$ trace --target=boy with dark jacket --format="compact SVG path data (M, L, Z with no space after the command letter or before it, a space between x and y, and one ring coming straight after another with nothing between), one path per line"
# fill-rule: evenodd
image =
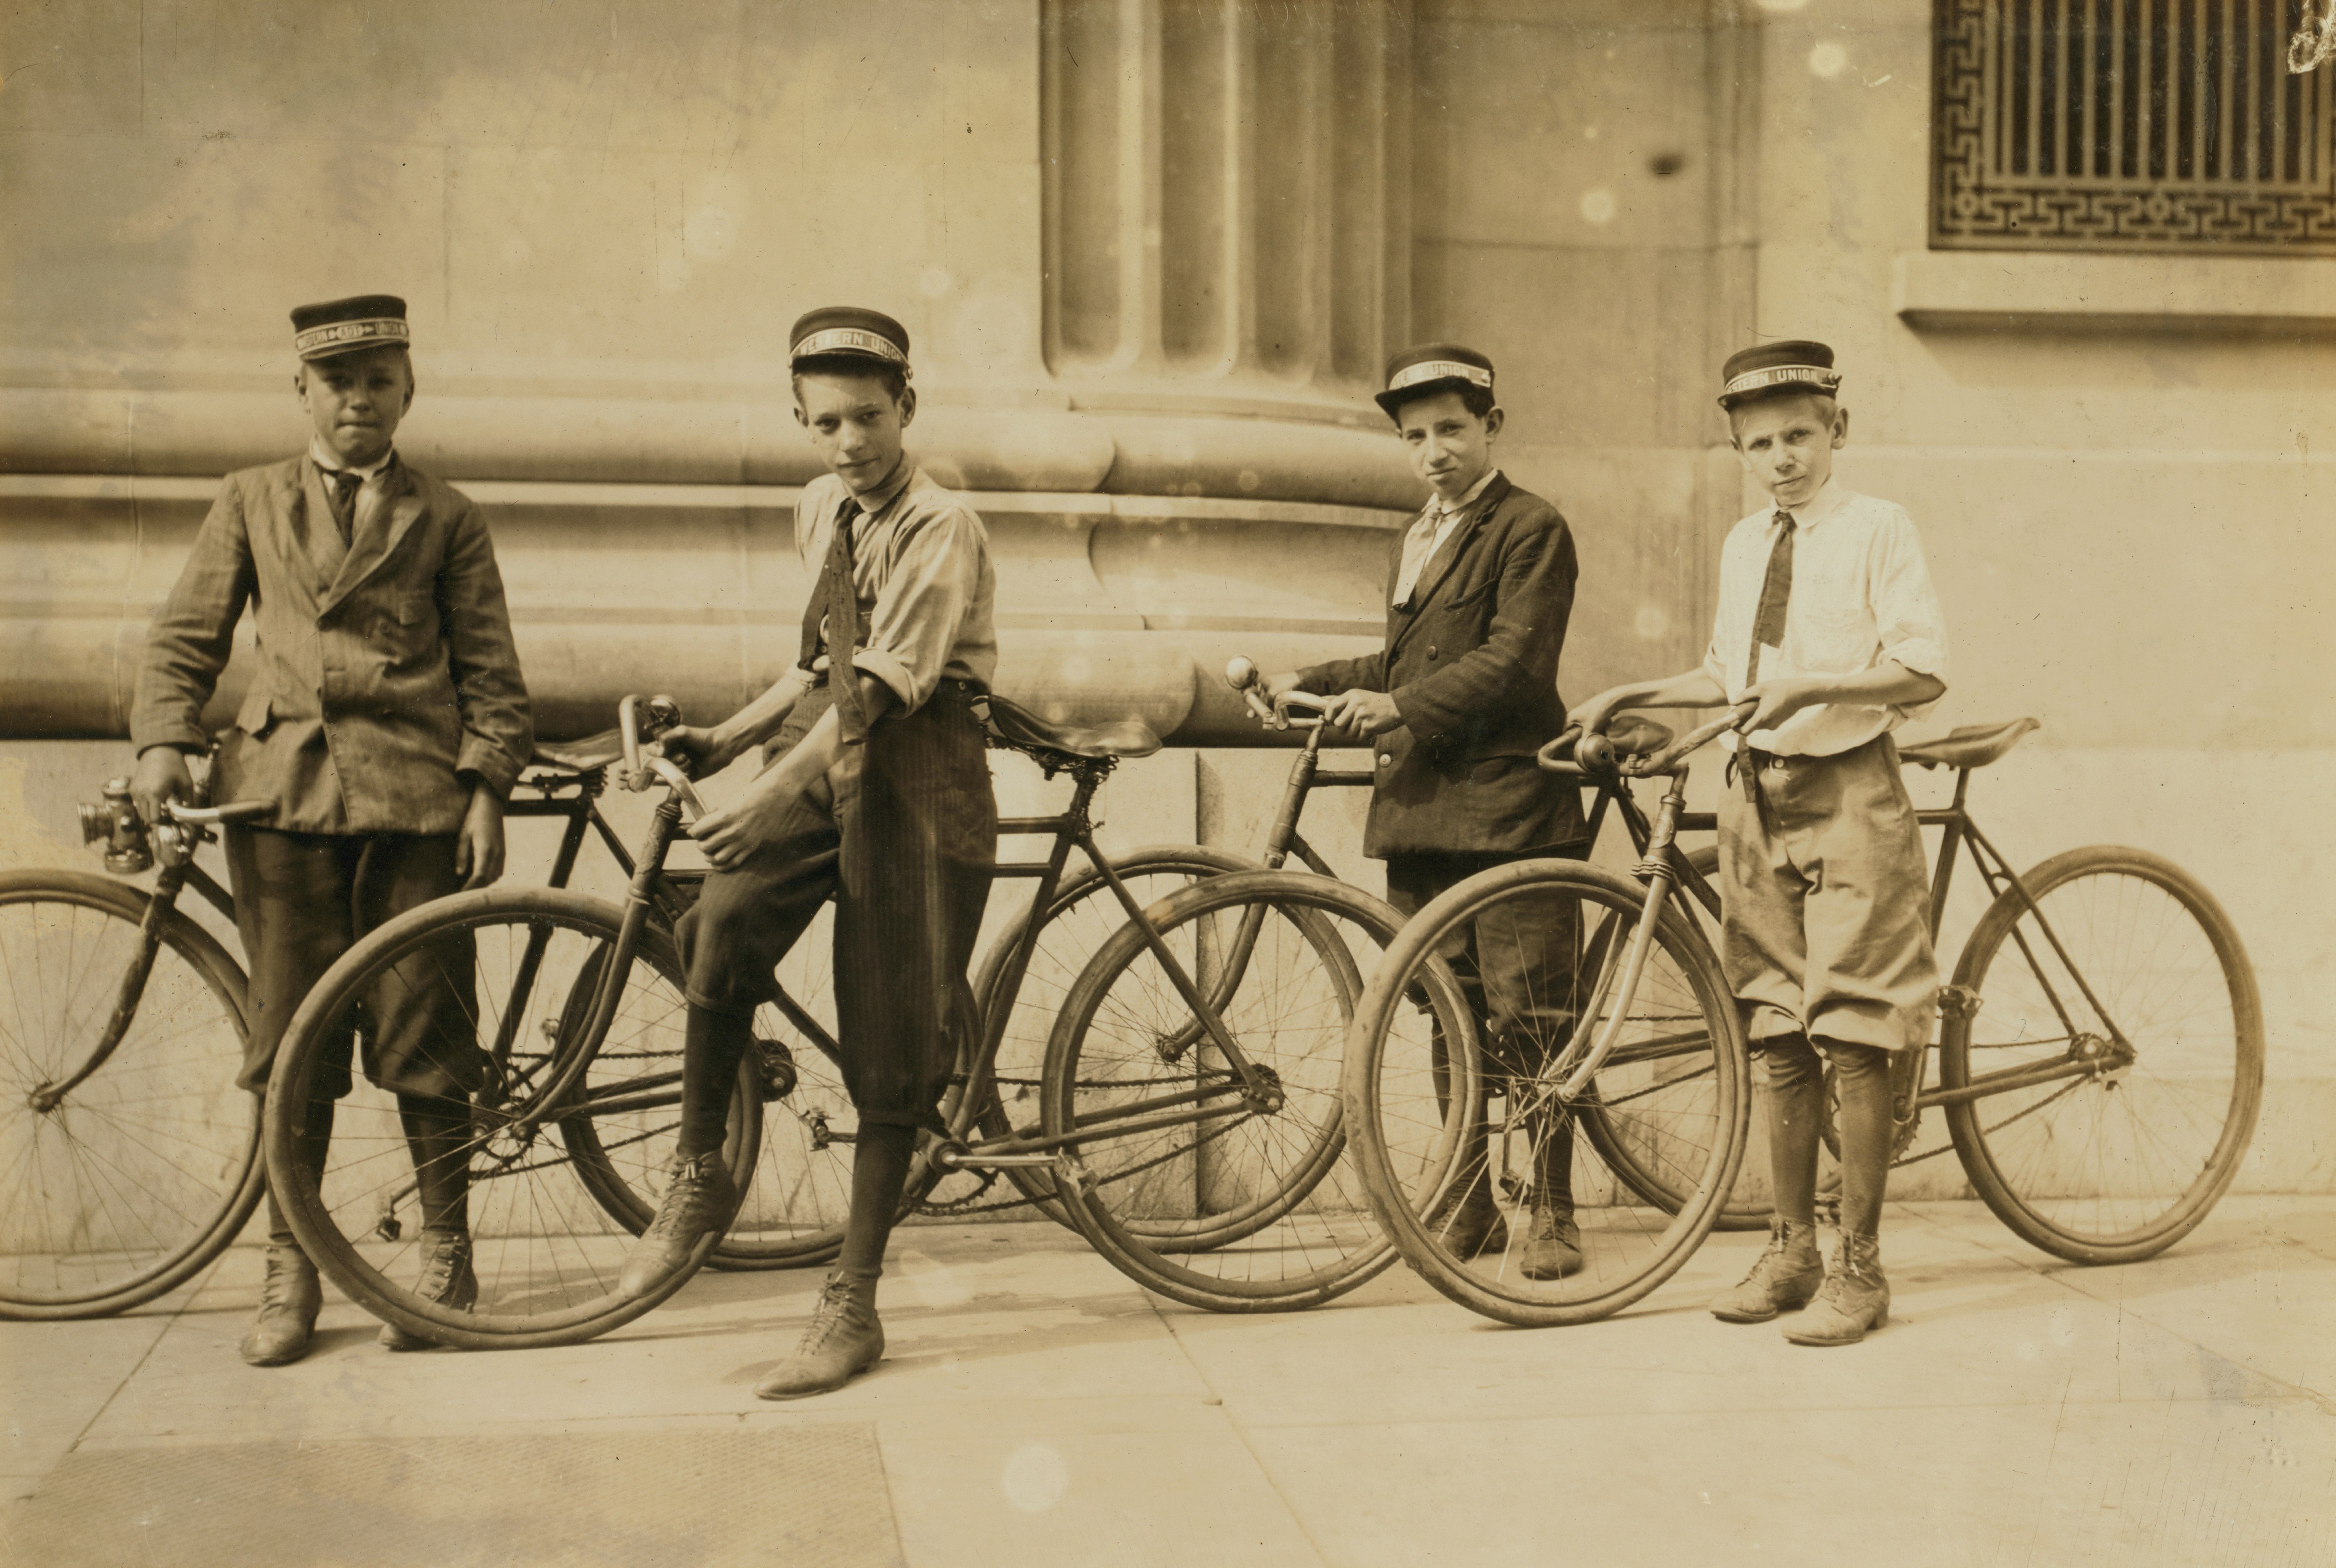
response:
M1550 503L1512 484L1494 463L1493 447L1504 424L1489 358L1462 345L1434 343L1395 355L1377 401L1395 424L1413 467L1434 494L1388 553L1387 644L1380 652L1270 677L1270 694L1298 691L1330 697L1328 721L1372 740L1377 772L1364 853L1386 861L1389 902L1408 916L1455 883L1495 865L1586 848L1578 789L1538 769L1533 753L1564 728L1565 711L1555 683L1578 573L1568 524ZM1483 1030L1490 1074L1529 1077L1568 1036L1578 910L1551 906L1535 921L1476 930L1455 967ZM1582 1266L1572 1194L1572 1118L1557 1115L1532 1130L1531 1220L1517 1264L1529 1278L1555 1280ZM1451 1249L1463 1257L1505 1251L1512 1244L1485 1147L1480 1144L1436 1222Z

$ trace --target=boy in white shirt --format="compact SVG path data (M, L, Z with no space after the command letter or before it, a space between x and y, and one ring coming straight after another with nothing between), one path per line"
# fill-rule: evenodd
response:
M1720 808L1723 962L1760 1060L1776 1210L1770 1243L1743 1282L1711 1303L1722 1321L1751 1323L1809 1307L1785 1336L1797 1344L1851 1344L1886 1321L1890 1293L1879 1263L1877 1229L1893 1130L1890 1060L1927 1045L1939 982L1926 917L1927 878L1917 822L1889 731L1928 711L1945 690L1946 633L1913 525L1902 508L1834 483L1831 455L1847 440L1831 349L1805 340L1761 345L1728 359L1719 400L1745 468L1774 502L1739 522L1725 542L1714 634L1702 666L1669 679L1613 687L1569 715L1593 733L1625 707L1754 705L1725 743L1734 751ZM1813 1233L1817 1151L1825 1092L1820 1054L1835 1070L1842 1166L1841 1245L1834 1271L1825 1273Z

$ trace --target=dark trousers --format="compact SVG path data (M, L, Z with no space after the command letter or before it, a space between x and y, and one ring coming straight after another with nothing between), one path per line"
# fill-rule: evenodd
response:
M714 1012L747 1017L774 993L774 971L830 896L835 899L833 963L842 1076L862 1124L940 1128L938 1109L955 1064L957 1017L995 866L997 814L981 725L972 708L976 687L947 680L915 713L879 718L861 748L848 749L831 779L818 781L793 803L781 835L735 869L709 873L699 899L677 926L690 1003ZM807 693L766 753L775 758L800 741L832 701L824 683Z
M247 1050L238 1084L256 1093L264 1092L285 1028L313 985L360 937L402 913L459 890L454 835L317 835L229 828L224 844L248 970ZM365 1070L370 1081L396 1094L415 1164L425 1226L466 1229L467 1097L481 1082L482 1054L477 1045L473 943L462 934L412 954L377 979L329 1037L301 1117L300 1154L313 1174L322 1175L337 1100L350 1091L352 1045L361 1036ZM280 1248L295 1245L293 1231L271 1186L267 1205L269 1241Z
M1580 907L1571 902L1552 898L1541 901L1504 900L1489 917L1476 922L1444 955L1467 998L1484 1040L1487 1093L1504 1093L1512 1107L1519 1103L1522 1092L1505 1089L1503 1079L1531 1079L1551 1057L1562 1050L1575 1027ZM1449 887L1484 870L1521 860L1581 853L1584 846L1565 849L1508 853L1453 852L1394 856L1387 860L1388 902L1407 919ZM1533 1152L1533 1183L1562 1208L1571 1209L1573 1118L1569 1113L1527 1131Z
M248 970L249 1031L238 1086L264 1092L284 1029L312 986L361 936L402 913L460 889L454 835L314 835L258 828L229 828L224 844ZM316 1098L337 1099L349 1092L352 1032L363 1034L365 1076L384 1089L422 1098L463 1098L480 1083L471 942L463 936L408 958L374 984L357 1011L361 1030L342 1029L328 1049L313 1088Z

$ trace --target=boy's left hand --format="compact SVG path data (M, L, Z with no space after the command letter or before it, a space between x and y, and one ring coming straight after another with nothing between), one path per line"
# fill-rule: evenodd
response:
M1361 737L1373 737L1401 726L1405 721L1390 694L1361 689L1351 689L1330 699L1324 714L1326 723Z
M758 777L756 783L735 805L709 811L688 827L687 831L699 843L710 863L719 870L734 871L756 852L781 837L784 819L798 797L795 789L774 787L782 769L775 768Z
M1774 730L1805 709L1827 701L1821 682L1808 678L1783 677L1756 683L1745 689L1739 701L1754 704L1750 716L1735 727L1738 733L1748 735L1756 731Z
M505 846L502 801L489 789L482 785L474 787L456 845L455 870L464 890L485 886L498 880L504 867Z

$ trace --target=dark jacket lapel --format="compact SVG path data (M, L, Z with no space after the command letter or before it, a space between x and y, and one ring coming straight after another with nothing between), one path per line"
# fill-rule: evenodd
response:
M352 547L319 605L319 614L331 610L387 562L424 509L424 503L413 484L402 460L390 467L380 504L355 530Z
M1501 500L1506 497L1511 487L1504 474L1497 476L1468 509L1460 525L1423 567L1402 623L1390 639L1389 652L1418 623L1420 614L1453 572Z

